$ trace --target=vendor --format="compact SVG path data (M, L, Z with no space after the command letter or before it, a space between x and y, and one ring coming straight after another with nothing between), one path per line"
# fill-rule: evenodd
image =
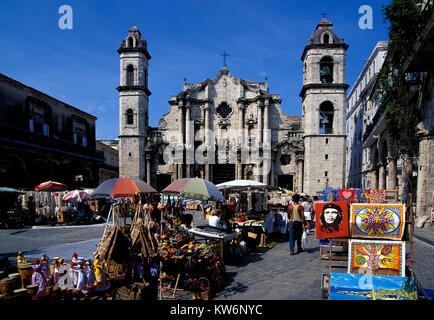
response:
M191 226L193 218L194 217L190 214L183 214L181 217L181 225L179 226L179 230L183 230L186 231L190 229L191 229L192 226Z
M212 210L214 211L211 211L211 215L208 220L208 222L209 226L217 228L220 226L220 218L216 210Z

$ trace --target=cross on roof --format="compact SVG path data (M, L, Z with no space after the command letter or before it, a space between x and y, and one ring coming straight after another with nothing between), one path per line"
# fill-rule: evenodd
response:
M325 18L327 14L326 13L322 13L323 17L324 18Z
M227 66L226 63L226 57L230 55L225 52L227 51L224 51L224 52L221 56L225 57L224 58L224 64L222 64L226 67Z

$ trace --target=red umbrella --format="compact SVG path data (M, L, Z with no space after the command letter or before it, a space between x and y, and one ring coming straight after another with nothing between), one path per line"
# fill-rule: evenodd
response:
M43 191L52 192L63 191L67 190L67 185L62 183L51 181L47 181L49 182L44 182L36 186L35 189L37 191Z
M81 202L90 200L90 197L88 193L82 190L75 190L68 192L62 199L62 201L67 202L71 200L71 199L75 199L76 201Z

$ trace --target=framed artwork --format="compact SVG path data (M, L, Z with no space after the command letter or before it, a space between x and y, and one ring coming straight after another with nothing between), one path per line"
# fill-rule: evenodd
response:
M397 202L398 200L398 191L396 190L385 190L385 202Z
M329 300L418 300L418 289L414 278L406 277L384 276L338 273L332 272L330 276L330 291Z
M359 203L369 203L370 201L370 190L363 190L361 193L360 200L359 198Z
M351 204L350 220L351 238L382 239L401 240L403 236L405 228L405 204L370 204Z
M349 244L348 273L365 274L396 276L405 276L405 242L401 241L362 240L351 239Z
M383 203L385 202L386 192L385 190L373 189L371 189L370 192L370 203Z
M339 189L324 189L324 193L323 200L325 202L338 201Z
M329 238L345 238L349 236L348 213L348 205L346 201L338 201L336 202L332 202L316 203L315 206L316 224L315 222L316 234L316 239Z
M339 189L339 193L338 198L339 201L348 201L346 202L351 203L355 202L355 190L353 189Z

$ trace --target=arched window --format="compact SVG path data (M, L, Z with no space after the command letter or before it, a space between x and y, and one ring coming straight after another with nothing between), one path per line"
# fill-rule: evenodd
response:
M329 101L324 101L320 106L319 112L320 114L320 134L332 134L333 132L334 109L333 104Z
M128 47L132 48L133 46L134 48L134 41L133 37L129 37L128 40Z
M133 86L134 84L134 69L133 65L128 65L127 70L127 74L126 81L127 86Z
M126 114L126 124L129 125L133 125L134 123L134 113L132 109L127 109Z
M328 33L325 33L323 37L323 43L325 44L329 44L330 40L330 37Z
M324 57L320 60L320 77L321 83L333 83L333 68L334 64L332 58L328 56Z

